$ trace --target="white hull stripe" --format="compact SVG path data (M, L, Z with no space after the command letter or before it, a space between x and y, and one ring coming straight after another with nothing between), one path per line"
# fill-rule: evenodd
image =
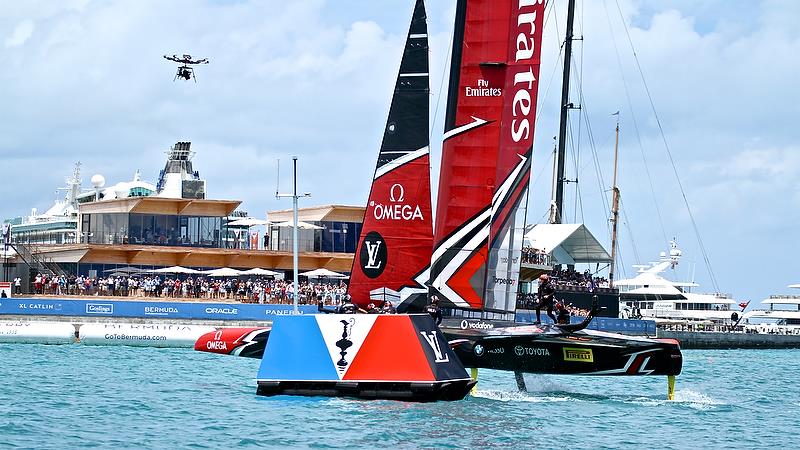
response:
M377 169L375 173L374 180L375 180L389 172L403 165L421 157L429 153L429 147L427 146L417 150L409 152L405 155L385 164Z
M465 300L448 286L447 282L453 275L482 243L488 238L489 232L489 228L484 226L470 239L462 250L456 253L456 256L452 260L448 261L444 268L431 283L433 287L440 291L448 300L461 307L470 307L469 303ZM490 216L491 210L488 208L464 226L434 250L432 260L434 263L443 257L444 253L464 236L479 226Z
M403 73L399 74L399 77L426 77L430 74L426 73Z
M603 371L591 372L584 374L591 375L598 375L619 374L626 373L638 355L654 351L654 349L647 350L636 352L630 355L628 360L624 367L620 369L612 369ZM649 355L644 360L637 373L640 374L649 374L653 372L653 370L643 370L646 366L650 359Z
M425 38L429 35L425 34L410 34L409 37L410 38L414 39L419 38Z
M444 133L443 138L443 142L450 138L456 135L460 134L487 123L487 121L483 119L478 118L471 116L473 122L458 127Z
M510 193L513 183L516 179L523 168L527 159L527 158L521 155L517 155L521 158L521 160L499 188L495 194L492 201L492 218L494 218L497 212L499 205L503 203L501 200L505 198Z

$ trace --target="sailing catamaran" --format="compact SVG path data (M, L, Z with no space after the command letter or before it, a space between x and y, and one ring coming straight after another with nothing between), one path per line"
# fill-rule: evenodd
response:
M356 305L364 307L377 302L368 295L376 287L399 292L407 310L422 307L435 296L442 307L471 312L482 318L499 317L504 321L486 320L474 326L446 322L441 329L459 360L467 367L539 373L613 375L678 375L683 361L678 341L639 338L584 329L596 311L581 325L517 325L512 320L516 307L531 162L544 10L544 0L459 0L457 4L436 221L431 234L430 182L429 177L427 28L422 0L417 0L371 189L363 229L353 267L350 292ZM195 349L235 354L242 345L248 345L242 356L260 356L268 331L263 329L252 336L241 330L200 338Z

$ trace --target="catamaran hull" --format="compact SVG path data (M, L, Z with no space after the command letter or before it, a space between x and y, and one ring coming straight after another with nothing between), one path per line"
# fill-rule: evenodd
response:
M512 335L467 334L454 330L442 329L456 355L465 367L494 369L528 373L570 375L610 375L625 376L658 375L679 375L682 367L682 356L678 341L628 337L623 335L597 332L560 333L535 333Z
M258 381L257 394L265 396L284 395L346 397L368 399L385 399L420 402L449 401L454 401L463 399L476 383L476 380L468 379L440 382L386 382L366 381L352 382L340 381L336 382L328 381L311 382L307 381Z
M211 332L206 333L199 337L194 346L195 350L205 352L255 358L259 359L262 358L271 327L246 327L242 328L224 328Z

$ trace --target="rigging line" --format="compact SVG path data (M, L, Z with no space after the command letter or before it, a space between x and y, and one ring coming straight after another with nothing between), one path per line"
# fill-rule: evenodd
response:
M605 183L599 157L597 150L597 146L589 118L588 120L589 115L583 95L583 91L581 89L580 94L582 108L582 112L586 117L586 126L587 136L589 140L592 154L592 159L597 176L596 178L601 196L603 211L610 211L610 206L606 194ZM607 219L605 222L608 234L611 234L610 222Z
M578 24L580 28L581 36L580 44L581 44L579 60L580 60L580 66L575 68L575 76L577 79L578 101L578 107L582 109L583 105L581 101L583 98L583 68L584 52L583 13L583 8L586 2L581 2L581 19ZM581 166L581 144L584 116L582 110L578 110L578 141L575 150L575 180L581 179L578 176ZM583 208L583 198L581 194L581 187L576 181L575 186L575 195L580 198L581 216L581 222L586 222L586 214Z
M558 52L555 65L553 63L553 69L545 91L544 96L538 96L537 101L539 105L545 104L549 96L550 90L556 75L557 70L560 66L559 62L562 58L562 52L563 50L561 46L557 46ZM547 22L551 15L555 17L553 4L547 4L549 13L545 18L544 28L546 28ZM535 120L538 121L544 109L544 108L537 107ZM559 39L554 42L558 43Z
M630 47L646 93L654 116L656 120L663 143L668 156L675 176L681 192L682 197L688 213L702 254L713 285L716 291L720 291L710 263L709 257L702 239L684 189L675 163L664 132L663 127L653 101L649 88L647 84L636 52L621 10L618 0L615 0L620 16L623 20L623 24Z
M609 27L610 34L614 49L625 93L627 105L630 111L634 130L647 179L649 184L651 197L656 213L664 242L669 242L665 231L663 218L658 203L653 183L653 179L650 173L646 155L640 133L629 90L617 44L614 35L612 23L604 0L603 5Z
M582 84L582 71L581 69L577 83L578 87L579 103L581 106L579 117L585 120L587 137L589 141L598 182L602 200L604 211L609 211L610 207L607 199L604 193L607 191L603 187L605 185L600 166L596 142L593 134L586 101ZM606 225L607 231L610 236L610 224L606 220ZM580 167L576 165L576 173L579 172Z
M629 242L634 254L634 260L637 264L641 264L642 261L640 256L638 250L631 225L627 215L627 211L624 205L624 202L622 198L620 198L620 210L622 211L625 227L629 237Z
M451 58L453 43L453 38L454 28L451 28L449 37L448 38L448 42L449 42L445 60L442 69L442 74L440 79L440 83L438 91L438 95L436 95L436 101L432 123L429 132L429 143L433 135L433 131L435 128L442 96L444 82L449 72L449 67L451 62ZM430 57L431 50L429 45L428 53Z
M559 46L558 56L546 88L543 96L538 96L537 101L538 105L544 104L549 96L550 90L554 80L557 69L559 66L558 62L561 58L561 51ZM525 226L527 227L528 221L527 223L531 192L543 173L547 165L542 165L542 169L538 175L532 180L529 179L529 187L526 194L526 203ZM556 2L553 2L546 5L546 15L544 19L544 23L543 27L545 30L550 18L555 16L555 7L552 5ZM538 123L544 108L538 107L537 106L536 111L535 123ZM546 217L549 212L546 212L544 217ZM533 166L533 161L531 164L531 169ZM548 211L549 211L549 201L548 204Z

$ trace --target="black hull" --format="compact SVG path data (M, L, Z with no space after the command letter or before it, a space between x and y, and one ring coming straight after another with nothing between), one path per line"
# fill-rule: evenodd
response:
M471 379L437 382L381 382L361 381L355 382L341 381L337 382L327 381L258 381L257 394L265 396L286 395L348 397L366 399L380 399L422 402L445 401L454 401L463 399L477 382Z
M465 367L494 369L528 373L568 375L605 375L628 376L655 375L679 375L682 367L682 356L678 341L637 338L622 335L586 330L573 333L562 333L557 327L543 326L528 326L484 331L441 328L458 358Z

